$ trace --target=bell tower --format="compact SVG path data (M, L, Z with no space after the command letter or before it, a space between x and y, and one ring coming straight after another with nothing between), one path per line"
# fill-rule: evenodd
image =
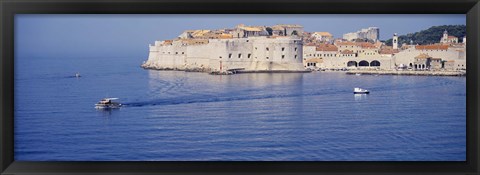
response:
M397 33L394 33L393 37L392 42L393 49L398 49L398 38Z
M443 36L441 40L441 43L447 43L448 39L448 32L446 29L443 33Z

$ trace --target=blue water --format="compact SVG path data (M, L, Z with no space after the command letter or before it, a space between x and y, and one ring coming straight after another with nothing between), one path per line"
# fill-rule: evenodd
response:
M16 58L15 80L15 160L27 161L134 160L256 160L334 161L465 161L466 154L466 78L462 77L346 75L342 72L287 73L265 74L240 74L228 76L214 76L203 73L144 70L138 66L144 60L135 58ZM118 97L126 106L118 110L103 111L94 109L94 104L102 97ZM356 96L351 92L355 86L372 90L370 95ZM80 72L81 78L72 77L76 72Z

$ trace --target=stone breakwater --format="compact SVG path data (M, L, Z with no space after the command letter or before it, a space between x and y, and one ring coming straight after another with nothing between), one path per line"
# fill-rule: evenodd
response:
M139 67L146 69L157 70L174 71L178 71L193 72L204 72L208 73L212 72L212 70L208 68L174 68L164 67L160 67L153 65L147 64L143 64Z
M229 75L241 73L309 73L313 71L308 70L233 70L215 71L211 69L207 68L171 68L159 67L155 65L147 64L143 64L139 67L146 69L156 70L171 71L175 71L196 72L203 72L208 73L212 75Z
M467 72L463 71L423 71L403 70L351 70L346 72L348 74L357 74L376 75L403 75L422 76L465 76Z

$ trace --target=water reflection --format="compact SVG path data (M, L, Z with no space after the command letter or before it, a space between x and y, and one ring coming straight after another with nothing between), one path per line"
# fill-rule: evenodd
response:
M355 101L359 101L366 100L368 95L366 94L354 94Z
M250 74L240 74L224 76L222 75L210 75L206 73L171 71L160 71L150 70L148 74L149 76L149 88L150 100L155 100L162 99L166 100L171 99L177 99L180 97L189 99L191 101L200 98L204 100L208 98L220 98L231 97L244 99L250 96L257 98L264 98L265 95L271 96L284 95L274 93L288 88L299 93L302 93L303 81L303 73L297 73L273 74L266 73ZM264 91L268 93L260 93Z
M106 108L104 109L96 109L98 113L102 115L103 116L110 116L117 111L121 109L116 108L112 109L113 108Z

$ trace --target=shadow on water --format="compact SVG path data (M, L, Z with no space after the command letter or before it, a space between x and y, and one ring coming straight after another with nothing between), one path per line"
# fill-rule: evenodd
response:
M103 116L110 116L116 112L117 112L121 109L118 108L116 109L96 109L96 110L98 113L99 114Z

